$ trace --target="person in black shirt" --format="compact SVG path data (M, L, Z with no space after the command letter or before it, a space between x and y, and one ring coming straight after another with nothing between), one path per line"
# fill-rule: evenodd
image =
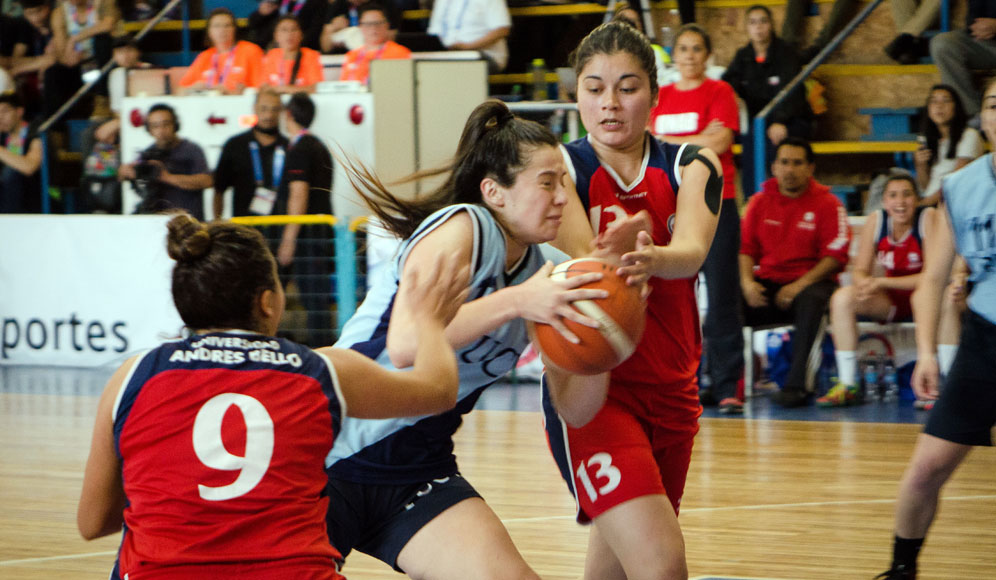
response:
M315 104L306 92L294 93L286 106L285 127L291 137L285 173L274 210L275 215L332 214L331 195L333 176L333 160L328 148L317 138L308 132L315 115ZM323 225L303 226L292 224L286 226L276 254L278 263L283 272L292 272L301 293L301 301L307 312L308 338L304 341L310 346L330 345L333 340L331 312L333 240L331 229Z
M37 123L30 125L24 120L24 108L20 99L14 92L0 93L0 213L35 213L41 210L41 191L38 171L42 158L42 142L37 137Z
M762 5L753 5L746 11L745 18L749 42L738 50L722 77L745 103L751 122L748 126L748 131L743 137L743 152L741 156L741 171L743 191L746 198L756 191L753 162L754 148L753 119L792 79L801 69L799 58L794 48L774 34L772 17L769 9ZM804 89L801 85L767 116L767 165L774 161L774 148L789 135L808 140L812 134L813 114L805 95Z
M224 145L215 171L213 207L215 219L221 218L225 193L230 187L233 191L232 216L272 215L278 192L286 174L288 141L279 131L280 116L283 111L280 95L270 87L263 87L257 95L254 107L257 122L253 129L231 137Z
M275 28L281 17L288 15L295 16L301 24L303 35L302 46L316 50L320 49L319 40L323 26L327 19L326 13L330 4L324 0L262 0L258 5L257 10L250 14L248 21L249 40L255 43L265 50L269 49L273 38Z

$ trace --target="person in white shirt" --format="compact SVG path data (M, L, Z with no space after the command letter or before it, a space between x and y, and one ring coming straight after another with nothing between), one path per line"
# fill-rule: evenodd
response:
M921 144L920 148L914 155L914 159L918 184L924 192L920 205L936 205L940 196L941 178L963 167L984 153L985 149L980 133L967 125L967 113L954 88L943 84L932 86L928 96L921 134L917 137Z
M431 13L428 29L428 33L437 36L442 44L449 50L479 50L489 62L489 73L495 73L504 70L508 61L508 48L506 39L509 35L511 28L511 18L505 0L436 0Z

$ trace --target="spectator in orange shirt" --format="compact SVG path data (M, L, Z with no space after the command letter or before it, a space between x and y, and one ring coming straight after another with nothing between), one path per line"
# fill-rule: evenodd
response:
M359 25L363 38L364 45L347 53L342 66L340 80L352 80L364 82L368 81L370 64L373 59L406 59L411 58L411 52L408 48L389 40L390 30L386 10L381 6L372 2L366 2L359 9Z
M254 44L246 41L236 41L236 20L232 12L225 8L217 8L210 13L207 23L207 37L210 47L198 55L181 80L180 85L188 92L207 89L221 89L227 94L240 94L245 87L259 87L262 83L262 68L263 50Z
M294 15L285 15L278 20L273 36L278 46L268 51L263 61L263 83L272 86L279 92L297 92L302 90L313 92L317 83L323 81L323 71L319 52L302 46L303 33L300 24Z

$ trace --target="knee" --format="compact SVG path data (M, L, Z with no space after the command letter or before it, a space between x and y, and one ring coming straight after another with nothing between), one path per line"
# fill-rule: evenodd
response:
M935 61L947 57L957 54L959 45L961 44L959 36L961 31L949 31L935 36L930 40L929 49L931 56Z
M910 465L906 477L906 483L909 488L919 494L925 494L937 493L949 477L950 471L943 464L927 459L922 459Z
M831 318L836 318L840 316L846 316L854 312L855 304L855 295L853 286L847 286L837 289L832 295L830 301L830 312Z

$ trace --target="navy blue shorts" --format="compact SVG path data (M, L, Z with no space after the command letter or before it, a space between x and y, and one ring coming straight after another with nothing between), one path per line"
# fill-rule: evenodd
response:
M330 478L328 489L330 502L327 517L328 530L331 542L344 558L354 549L379 559L400 572L405 573L397 565L398 555L411 538L430 521L444 511L462 501L482 497L458 472L450 476L423 483L399 485L377 485L352 482Z
M963 318L963 327L958 351L939 397L925 425L923 432L954 443L977 446L992 446L992 429L996 422L996 356L996 325L968 309Z

